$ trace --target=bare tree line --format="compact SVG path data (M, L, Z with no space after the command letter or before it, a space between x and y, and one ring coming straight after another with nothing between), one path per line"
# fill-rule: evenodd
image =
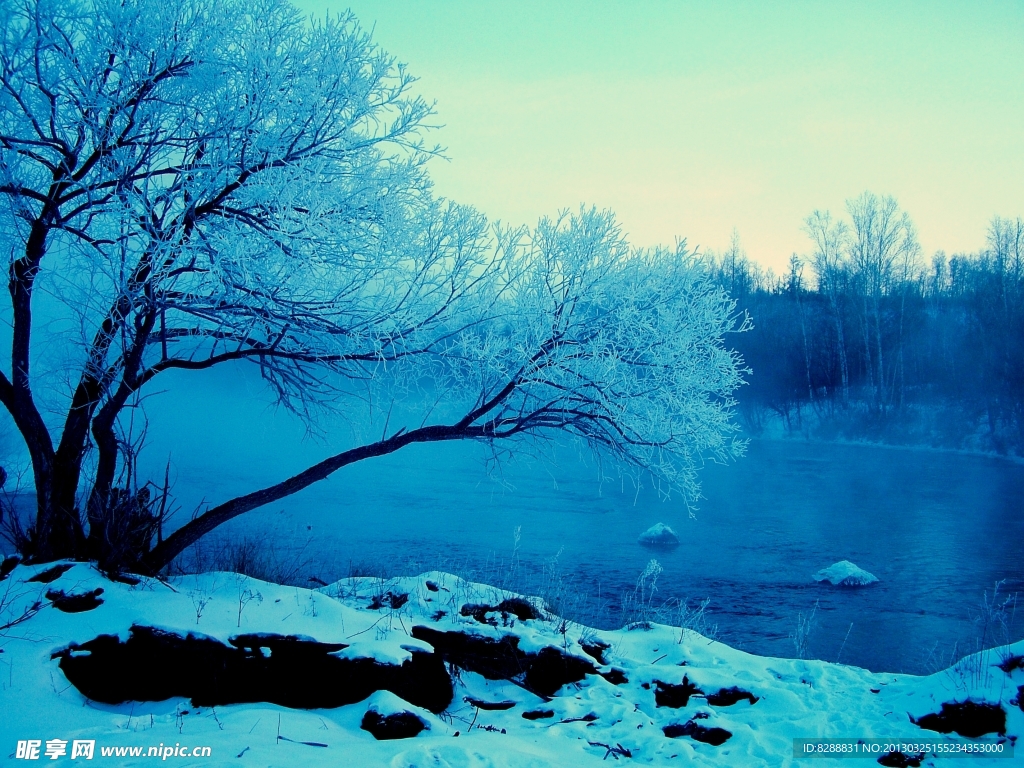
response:
M847 203L846 218L815 210L803 223L812 246L809 255L792 257L785 275L762 270L747 258L736 235L726 251L706 254L715 279L752 315L754 330L737 338L737 347L753 372L738 399L747 425L757 432L775 417L788 429L812 432L820 436L978 448L1005 453L1024 449L1024 219L992 218L983 247L975 253L935 254L930 261L923 256L912 220L893 198L867 193Z

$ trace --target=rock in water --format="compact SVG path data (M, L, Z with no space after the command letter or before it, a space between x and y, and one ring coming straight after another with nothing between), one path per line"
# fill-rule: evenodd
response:
M814 580L820 582L827 582L833 585L849 587L864 586L878 582L878 578L847 560L843 560L814 574Z
M644 545L659 546L676 546L680 543L677 534L668 526L662 523L658 523L643 532L638 538L639 543Z

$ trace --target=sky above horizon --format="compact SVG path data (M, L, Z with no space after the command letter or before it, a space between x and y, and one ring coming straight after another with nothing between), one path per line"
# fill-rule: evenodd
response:
M410 67L420 93L437 102L437 122L445 127L430 137L445 146L449 160L432 163L437 191L510 224L529 223L583 203L614 210L633 244L647 246L686 237L690 245L724 250L735 227L751 258L780 272L792 254L810 252L802 221L816 208L843 214L845 201L867 190L895 196L917 225L924 254L979 250L991 216L1024 216L1024 153L1020 138L1024 112L1024 2L948 3L938 2L866 3L794 2L779 4L748 2L496 2L389 0L300 0L299 7L317 15L350 7L378 43Z

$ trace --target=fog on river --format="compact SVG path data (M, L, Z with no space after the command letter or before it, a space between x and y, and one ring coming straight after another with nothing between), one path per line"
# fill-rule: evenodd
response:
M621 626L620 601L653 556L663 565L656 599L710 599L709 612L723 642L759 654L793 656L796 621L817 607L807 655L882 671L929 672L975 646L982 632L983 603L1000 580L1000 599L1024 590L1024 466L1001 459L958 453L784 440L751 442L746 458L727 466L709 465L701 474L705 497L692 517L680 499L667 500L566 447L544 460L522 459L488 468L482 446L467 444L411 446L391 456L360 462L295 496L237 519L220 530L221 539L249 537L274 547L276 557L303 563L304 572L326 579L346 576L351 568L394 574L439 567L492 579L509 571L515 529L522 529L517 554L521 585L540 584L545 567L590 597L584 618L607 628ZM169 456L182 520L200 502L214 503L274 482L327 455L339 442L305 439L302 425L281 410L253 406L258 383L224 374L222 381L196 399L178 387L149 401L148 471L159 477ZM857 590L828 587L811 580L814 572L844 558L879 576L880 584ZM672 526L681 536L679 548L653 551L637 544L638 534L658 521ZM1019 638L1024 622L1011 616L1011 633Z

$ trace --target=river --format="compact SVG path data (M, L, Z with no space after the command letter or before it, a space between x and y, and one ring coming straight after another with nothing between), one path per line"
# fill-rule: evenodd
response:
M487 473L476 445L412 446L395 455L357 464L286 502L236 521L232 532L271 531L280 552L304 544L304 554L327 579L345 574L349 568L393 573L440 567L494 580L512 572L523 587L543 584L545 567L590 599L582 615L607 628L621 626L620 596L634 590L636 579L652 557L662 564L655 600L711 598L707 609L723 643L760 655L795 656L794 635L799 615L815 617L806 646L808 656L890 672L925 673L937 670L984 638L988 646L1004 639L1002 625L983 626L996 582L1000 582L997 601L1020 592L1024 607L1024 466L1003 459L932 451L783 440L751 442L747 456L727 466L710 465L701 472L704 497L693 517L679 500L664 501L648 486L636 491L629 480L599 479L599 468L564 450L554 461L521 462ZM837 588L813 582L812 573L844 558L875 574L881 583L862 589ZM636 544L638 534L657 521L669 524L681 537L680 547L654 551ZM1024 636L1024 615L1014 616L1012 602L1004 611L1012 640ZM513 559L515 529L521 536Z

